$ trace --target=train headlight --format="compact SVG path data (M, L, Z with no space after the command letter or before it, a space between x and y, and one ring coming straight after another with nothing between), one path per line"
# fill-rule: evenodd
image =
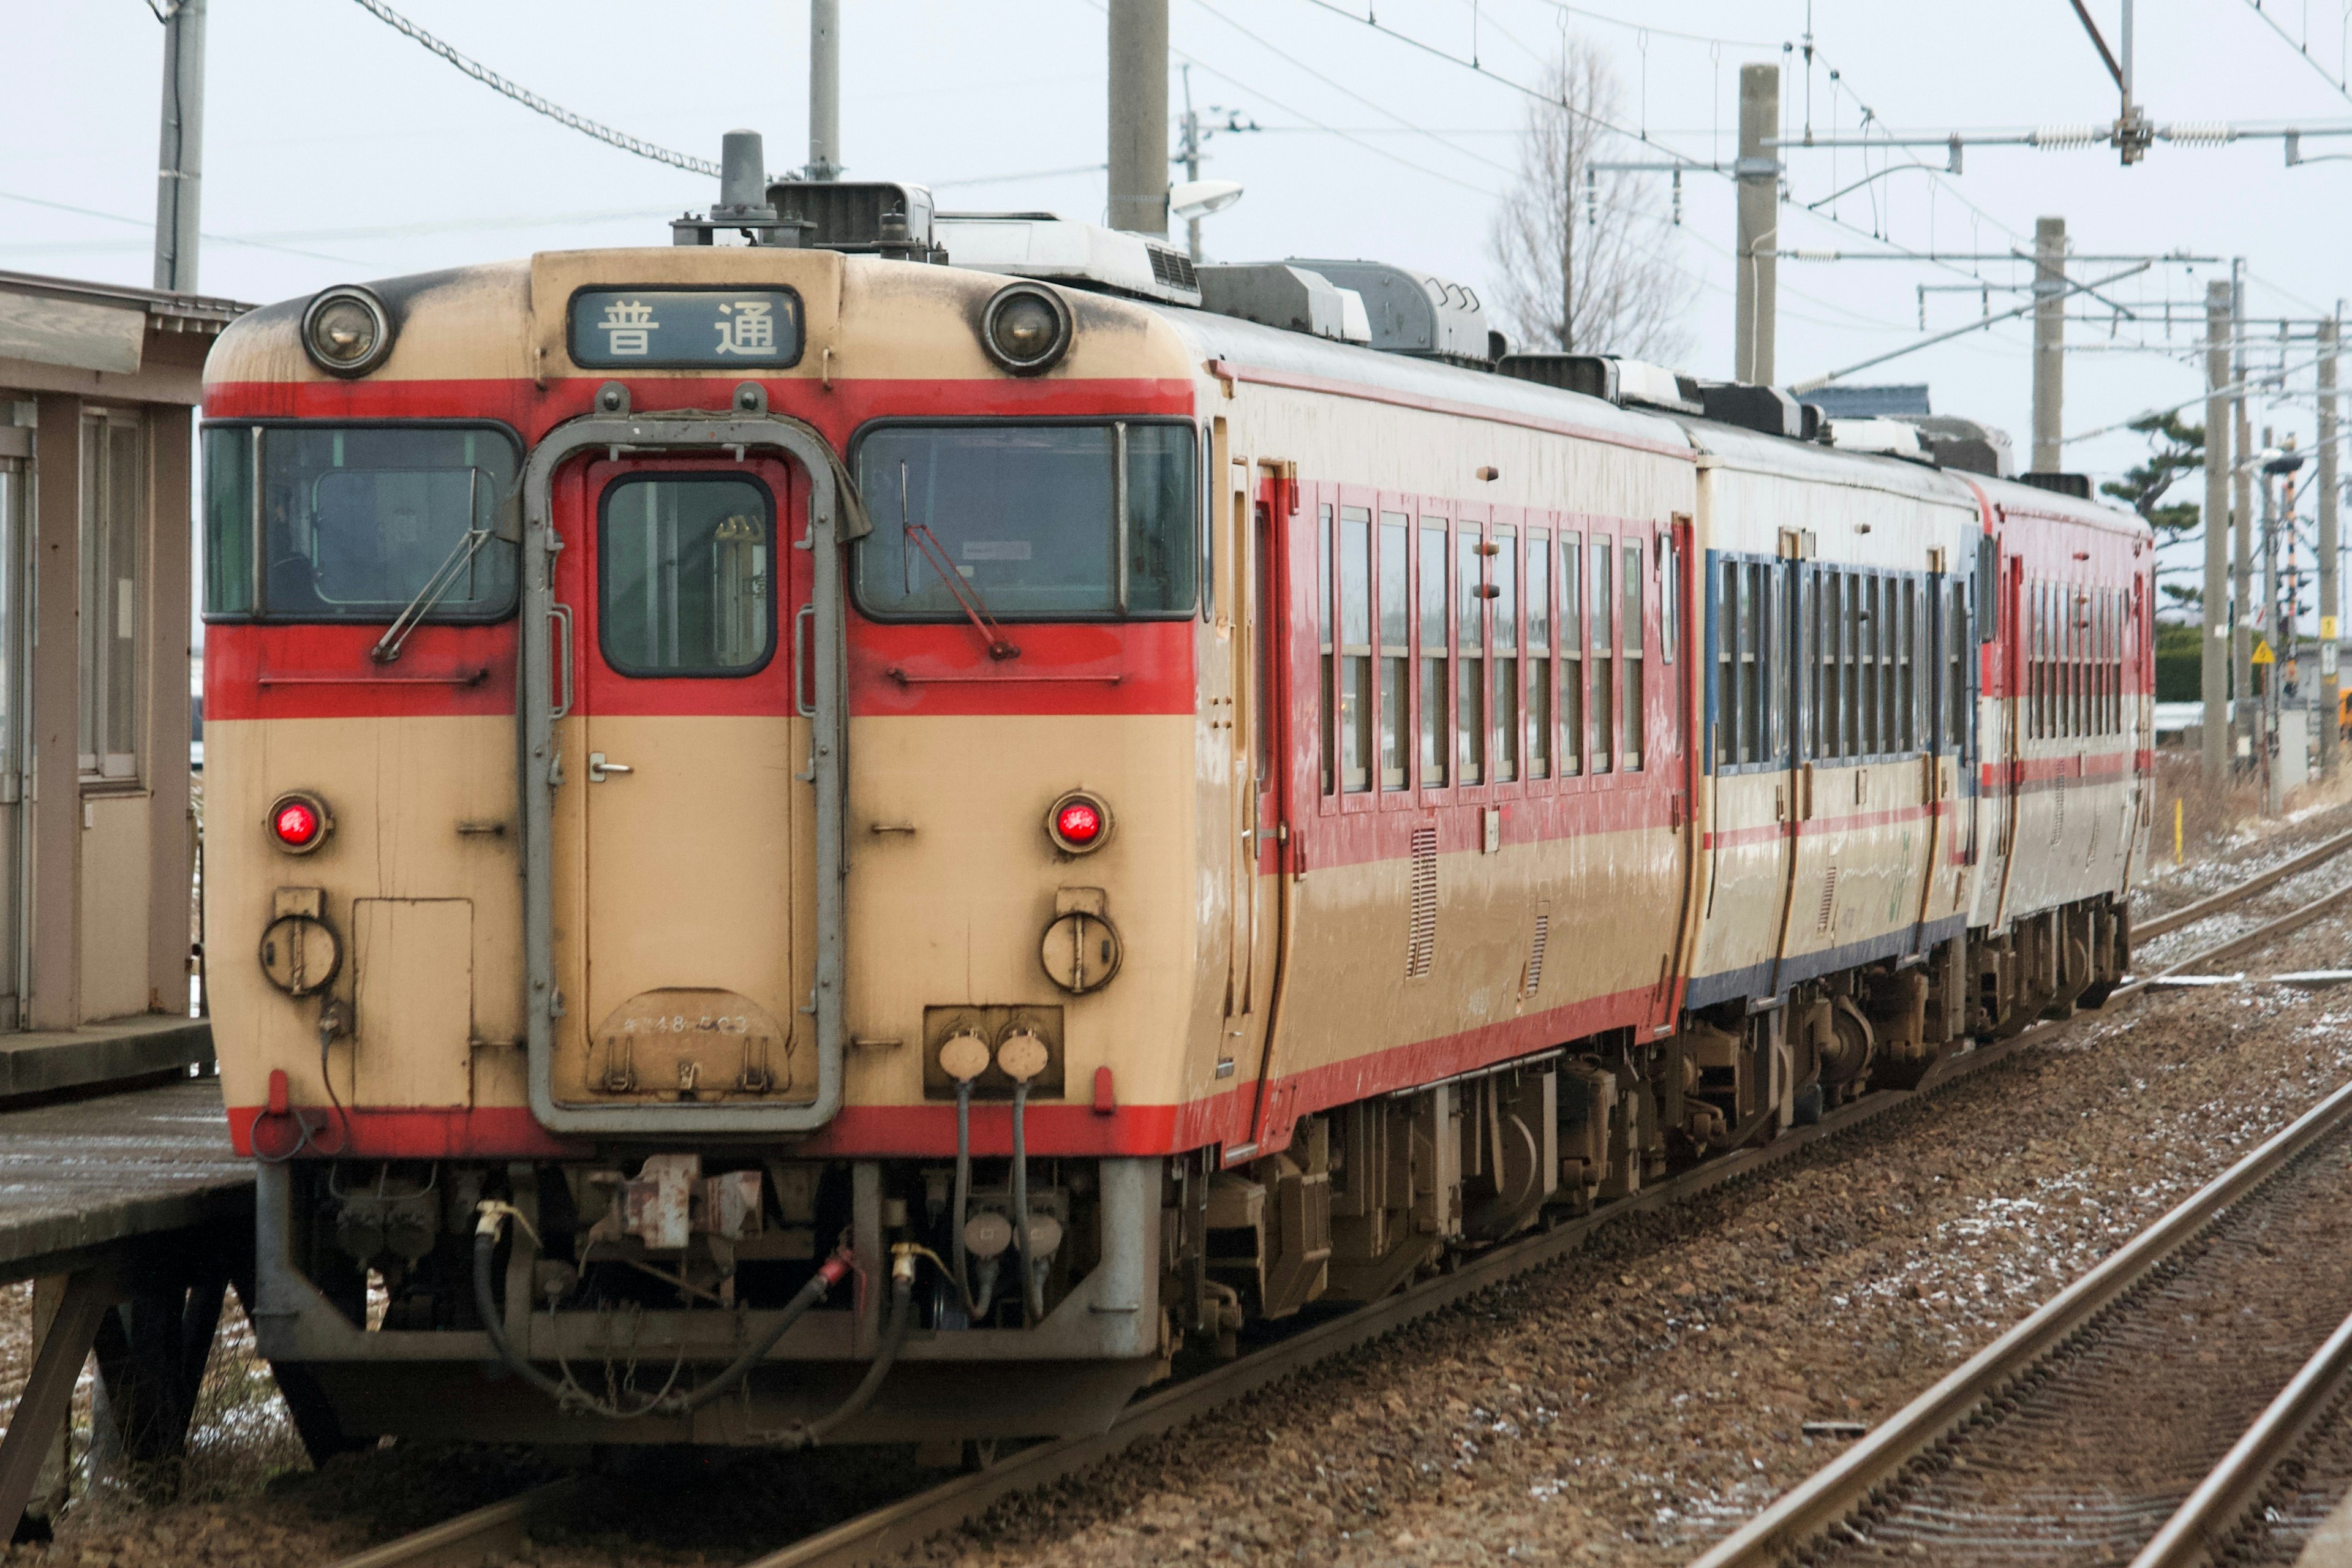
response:
M294 855L306 855L317 849L331 833L334 822L323 803L317 796L302 793L291 793L279 796L269 809L268 824L272 841L281 851Z
M1036 283L1020 282L1003 289L989 300L981 315L980 336L984 352L1001 367L1016 374L1037 374L1050 369L1066 354L1073 334L1070 309L1056 291Z
M1108 808L1097 798L1084 792L1073 791L1058 798L1048 810L1046 826L1049 837L1059 849L1073 855L1087 854L1099 848L1109 839L1112 823Z
M388 314L380 300L368 289L354 286L342 286L323 290L312 298L302 317L301 335L305 350L319 366L331 374L346 377L362 376L378 366L390 352L394 335Z

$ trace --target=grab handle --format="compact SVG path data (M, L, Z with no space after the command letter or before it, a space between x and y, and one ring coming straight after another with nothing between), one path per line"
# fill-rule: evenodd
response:
M567 716L573 705L574 695L572 618L571 606L559 602L550 604L550 619L560 627L562 645L560 663L562 700L552 712L551 720L559 721Z
M794 616L793 687L796 711L803 718L814 719L816 715L814 699L803 696L807 688L808 669L814 643L807 634L814 619L814 605L811 604L803 605Z

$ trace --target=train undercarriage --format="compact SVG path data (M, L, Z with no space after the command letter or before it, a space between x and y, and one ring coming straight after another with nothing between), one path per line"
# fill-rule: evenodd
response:
M1767 1006L1732 1002L1688 1015L1675 1034L1646 1043L1616 1030L1449 1080L1303 1117L1283 1152L1225 1170L1210 1149L1168 1158L1029 1158L1018 1184L1011 1160L891 1160L793 1161L740 1147L573 1162L309 1162L262 1168L256 1324L314 1451L381 1435L555 1443L904 1441L936 1444L1094 1431L1183 1357L1232 1357L1253 1329L1318 1305L1370 1301L1530 1227L1629 1197L1674 1172L1801 1124L1875 1089L1915 1087L1948 1053L2101 1003L2123 976L2130 950L2127 913L2103 897L1887 962L1794 985ZM1032 1221L1024 1245L1013 1220L1024 1200Z

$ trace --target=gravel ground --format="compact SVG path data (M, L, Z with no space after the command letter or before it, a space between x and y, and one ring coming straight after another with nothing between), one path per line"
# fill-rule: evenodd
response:
M1091 1476L1011 1503L925 1553L938 1564L1144 1564L1189 1555L1255 1563L1679 1563L1839 1451L1804 1422L1872 1420L1891 1411L2352 1071L2352 996L2264 987L2160 994L2113 1019L2091 1015L2060 1038L1752 1181L1603 1230L1586 1252L1134 1451ZM509 1451L386 1447L309 1472L233 1298L176 1500L146 1483L101 1482L65 1517L56 1544L0 1548L5 1568L165 1568L320 1563L510 1492L551 1472L544 1460ZM584 1515L517 1560L544 1568L730 1563L925 1480L904 1450L812 1458L712 1454L639 1458L598 1480ZM2352 805L2315 809L2156 883L2146 913L2191 901L2352 826ZM29 1288L0 1289L0 1389L20 1387L29 1341ZM2330 968L2346 963L2346 926L2332 920L2296 935L2263 967ZM89 1435L87 1379L78 1407L77 1459Z
M1289 1382L1042 1496L1017 1500L927 1552L935 1564L1129 1565L1193 1555L1255 1563L1681 1563L1840 1451L1837 1441L1803 1436L1805 1422L1879 1420L2352 1073L2352 996L2249 987L2156 996L2114 1019L2092 1016L2051 1042L1743 1184L1602 1231L1590 1250L1370 1349ZM2333 920L2297 933L2278 957L2300 968L2341 962L2347 930Z

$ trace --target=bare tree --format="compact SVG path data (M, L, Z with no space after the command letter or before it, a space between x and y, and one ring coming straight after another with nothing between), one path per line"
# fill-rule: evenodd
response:
M1531 348L1606 353L1670 362L1688 352L1691 339L1684 323L1696 284L1673 260L1669 221L1660 210L1660 176L1588 169L1612 135L1594 121L1616 120L1622 106L1621 82L1607 53L1584 39L1570 36L1541 83L1548 100L1531 106L1520 143L1520 170L1508 203L1496 218L1490 240L1502 315L1512 334Z

